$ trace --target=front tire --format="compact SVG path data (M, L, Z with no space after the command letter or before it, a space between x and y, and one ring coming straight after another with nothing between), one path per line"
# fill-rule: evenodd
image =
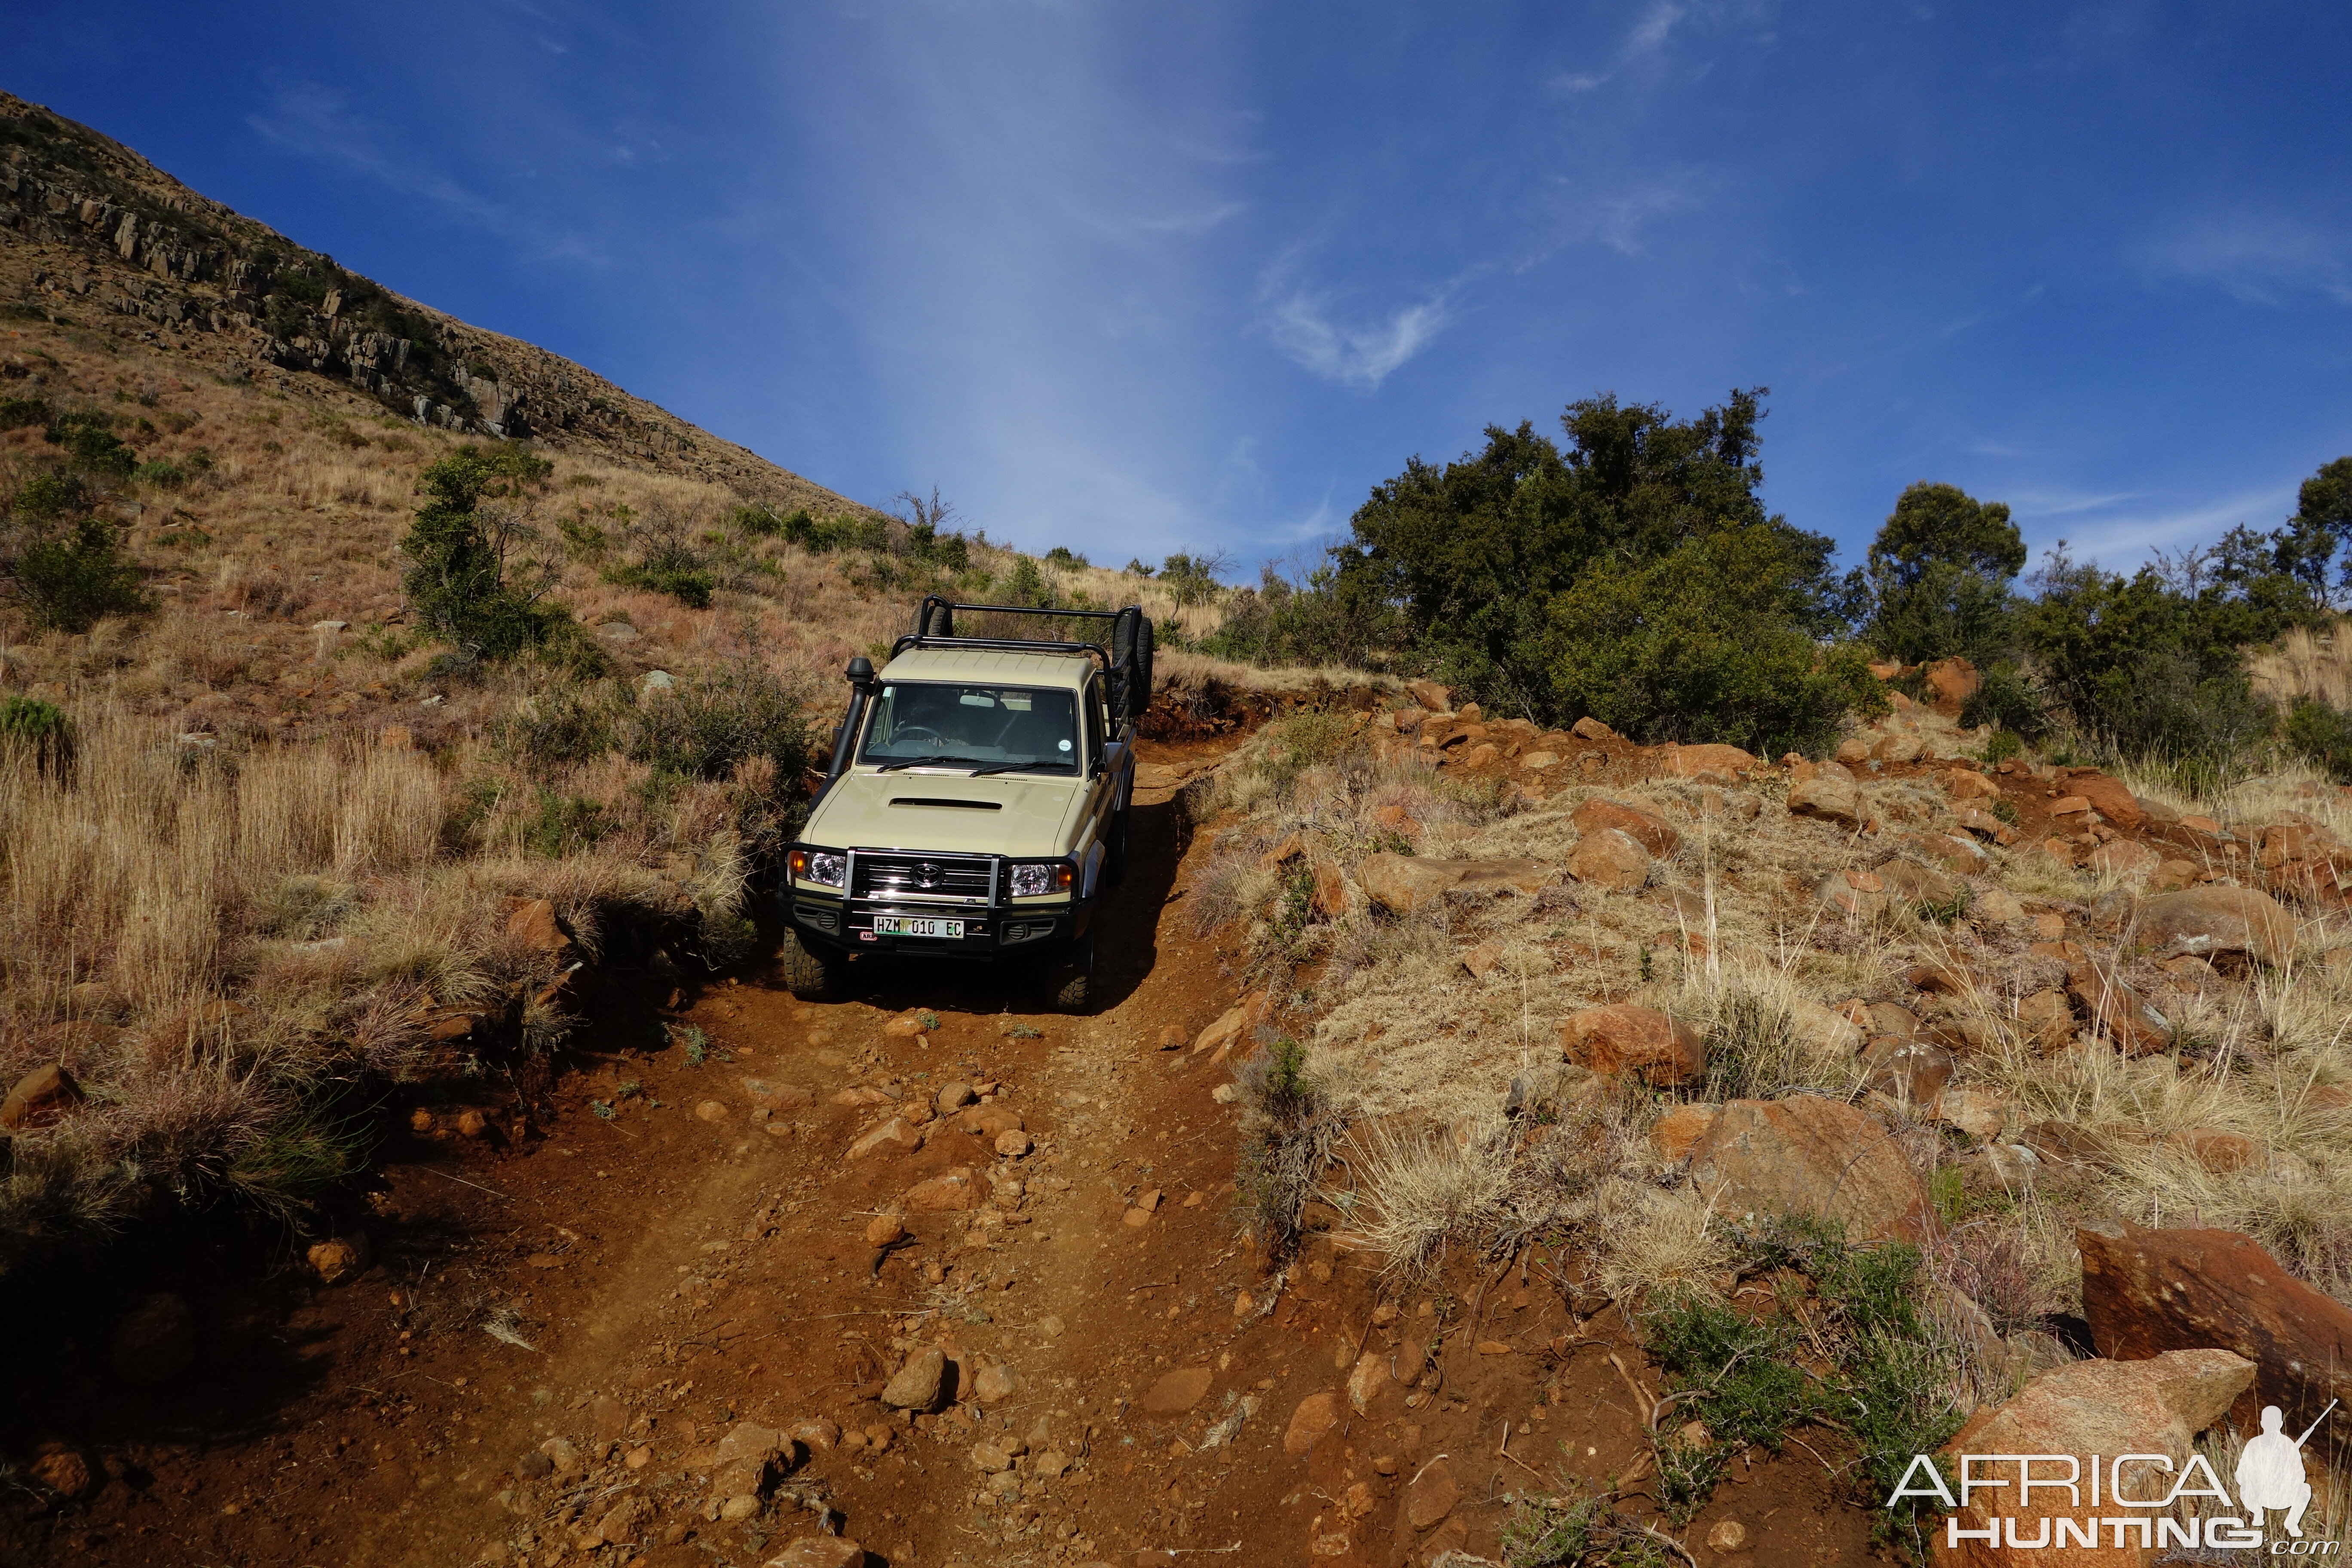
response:
M777 957L784 985L798 999L809 1002L825 1002L837 999L843 988L845 962L813 951L795 931L788 933Z
M1069 1014L1079 1014L1086 1011L1090 1002L1095 944L1092 936L1080 939L1055 971L1053 1001L1056 1010Z

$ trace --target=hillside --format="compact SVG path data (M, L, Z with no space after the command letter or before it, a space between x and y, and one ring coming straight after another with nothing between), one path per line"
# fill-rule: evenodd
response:
M844 499L634 396L586 369L530 344L476 327L391 290L191 190L116 141L2 91L0 95L0 294L15 317L88 330L173 356L175 361L352 415L390 414L457 433L532 439L550 451L627 463L716 484L784 510L848 510Z

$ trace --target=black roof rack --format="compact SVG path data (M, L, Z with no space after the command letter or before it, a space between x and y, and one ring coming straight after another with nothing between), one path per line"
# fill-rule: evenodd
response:
M1112 676L1117 695L1113 710L1139 717L1149 700L1151 679L1152 638L1150 623L1138 605L1111 611L953 602L939 595L925 595L919 607L916 631L895 640L892 658L911 648L980 649L995 651L1088 653ZM1032 638L959 637L954 632L954 615L960 611L1110 623L1108 644L1043 637Z

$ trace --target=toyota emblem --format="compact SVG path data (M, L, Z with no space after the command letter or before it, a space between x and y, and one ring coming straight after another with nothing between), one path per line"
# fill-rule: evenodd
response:
M941 872L939 864L926 862L919 864L917 870L917 880L919 887L928 889L936 889L940 884Z

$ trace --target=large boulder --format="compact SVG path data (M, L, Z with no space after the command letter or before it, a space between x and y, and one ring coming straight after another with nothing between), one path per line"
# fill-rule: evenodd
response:
M1885 861L1873 868L1891 896L1911 904L1957 905L1966 892L1966 884L1956 877L1906 858L1896 858Z
M45 1063L22 1075L0 1105L0 1130L14 1131L46 1127L67 1116L83 1100L83 1093L70 1073L58 1063Z
M1646 884L1652 869L1652 857L1643 846L1625 832L1612 826L1586 832L1568 859L1568 870L1578 881L1615 892L1635 891Z
M1966 703L1981 689L1982 678L1972 663L1966 658L1955 656L1928 665L1923 672L1925 684L1932 695L1929 705L1938 713L1948 717L1958 717Z
M1672 777L1703 780L1728 784L1756 768L1758 758L1743 750L1726 744L1668 745L1659 749L1658 757L1664 773Z
M1553 873L1539 861L1528 858L1452 859L1406 856L1384 852L1369 857L1358 868L1358 881L1373 905L1394 913L1405 913L1443 898L1447 891L1534 893L1550 880Z
M1669 1087L1691 1081L1705 1070L1705 1046L1695 1028L1655 1009L1625 1004L1585 1009L1570 1016L1560 1026L1560 1039L1565 1058L1592 1071L1607 1075L1633 1074L1658 1087Z
M2259 890L2226 884L2210 884L2148 899L2139 909L2139 935L2149 946L2172 953L2209 957L2222 953L2247 954L2264 963L2282 963L2293 951L2296 928L2294 917L2276 900Z
M1718 1215L1811 1215L1843 1222L1852 1240L1920 1239L1927 1232L1929 1212L1925 1190L1889 1128L1857 1107L1819 1096L1798 1096L1778 1100L1740 1100L1728 1103L1690 1151L1690 1178Z
M2140 826L2146 817L2137 799L2121 781L2095 771L2074 773L2065 780L2064 787L2069 794L2085 799L2091 807L2119 829L2129 830Z
M1791 787L1786 802L1790 815L1818 819L1848 830L1858 828L1866 816L1860 791L1851 778L1833 776L1826 766L1820 773Z
M1582 803L1570 814L1570 820L1580 833L1589 835L1603 829L1616 829L1633 838L1654 858L1671 855L1681 842L1678 831L1662 818L1616 800L1596 796Z
M2154 1549L2112 1546L2102 1531L2092 1547L2058 1540L2053 1525L2040 1521L2063 1518L2080 1521L2121 1510L2090 1509L2086 1475L2078 1500L2063 1486L2038 1486L2021 1497L2017 1459L1991 1456L2073 1456L2084 1465L2094 1454L2122 1466L2123 1483L2138 1493L2162 1495L2189 1456L2194 1436L2218 1421L2254 1377L2253 1364L2225 1349L2178 1350L2148 1361L2083 1361L2044 1372L2000 1406L1979 1409L1938 1458L1956 1500L1961 1456L1973 1455L1972 1479L1999 1484L1972 1490L1969 1501L1943 1517L1958 1523L1951 1535L1997 1527L2006 1531L1998 1542L1936 1536L1938 1568L2134 1568L2156 1560ZM2063 1478L2059 1466L2044 1461L2034 1472L2037 1482ZM2044 1543L2037 1547L2009 1545L2011 1540ZM2145 1455L2169 1460L2170 1472ZM2116 1456L2142 1456L2127 1464Z
M1384 852L1368 857L1360 866L1357 878L1371 904L1393 913L1406 913L1441 899L1458 879L1450 862Z
M2278 1405L2297 1433L2317 1416L2331 1398L2352 1404L2352 1310L2292 1277L2263 1247L2244 1234L2217 1229L2146 1229L2122 1222L2080 1228L2084 1314L2100 1354L2126 1362L2192 1347L2221 1347L2245 1357L2258 1368L2238 1415L2246 1427L2262 1405ZM2352 1422L2330 1423L2315 1441L2328 1443L2340 1453L2352 1452Z

